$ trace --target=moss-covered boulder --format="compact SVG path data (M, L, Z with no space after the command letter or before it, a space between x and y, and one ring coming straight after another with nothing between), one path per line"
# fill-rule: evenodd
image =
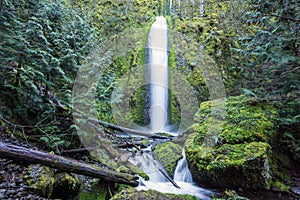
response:
M96 179L89 179L89 178L83 182L86 184L83 184L81 188L77 198L74 199L83 200L106 200L110 198L111 196L110 192L111 188L113 188L114 185L110 183L106 182L102 180Z
M188 137L185 143L186 155L195 179L199 181L204 181L216 186L231 188L246 188L269 189L272 182L272 171L276 166L273 161L271 145L272 138L275 137L277 112L273 107L264 102L259 102L255 99L244 96L229 97L225 102L215 101L205 102L201 104L199 112L195 116L196 123L187 131ZM213 109L214 105L217 109Z
M167 143L162 143L157 145L155 148L153 152L154 157L162 164L165 169L169 174L173 175L177 162L182 156L182 147L178 144L171 142L165 142Z
M214 198L214 200L248 200L250 199L240 196L236 191L232 190L227 190L225 191L224 192L224 193L221 198Z
M122 191L111 198L110 200L122 200L126 199L135 200L142 200L140 199L147 200L171 200L169 199L176 200L197 200L197 198L193 196L189 195L179 195L171 194L161 193L157 191L152 190L146 191L137 191L137 190L133 188L129 188L129 189L122 190Z
M30 165L28 168L28 172L24 177L25 182L29 187L30 188L34 189L34 192L39 193L37 194L43 197L50 198L52 194L54 182L55 182L54 175L53 171L48 167L47 167L40 165Z
M69 173L62 172L55 175L54 180L53 189L52 193L51 198L57 199L69 199L73 197L79 190L81 184L77 176L69 174Z
M43 197L48 198L58 198L63 199L72 197L75 193L79 191L80 181L75 177L67 173L59 173L55 174L51 168L45 166L39 165L29 165L27 174L24 176L24 180L27 185L34 190L33 192Z

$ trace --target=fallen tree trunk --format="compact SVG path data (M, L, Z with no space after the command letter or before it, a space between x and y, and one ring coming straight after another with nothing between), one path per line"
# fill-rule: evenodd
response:
M121 183L133 186L138 186L138 180L137 182L138 177L128 174L122 173L118 173L114 171L108 169L93 165L84 163L68 158L35 150L25 148L13 145L0 142L0 158L10 159L12 160L19 161L27 163L39 163L51 167L58 169L62 171L70 172L84 175L105 180L109 182Z
M88 118L85 113L75 108L73 108L73 111L77 113L82 116L83 116L83 118L87 119L87 121L96 125L100 124L102 126L106 127L106 128L114 130L119 131L126 133L137 135L151 138L164 139L170 139L171 137L164 136L148 132L136 130L131 129L124 127L123 127L113 124L92 118Z
M164 136L163 136L156 134L148 132L136 130L131 129L123 127L108 123L103 121L90 118L89 117L88 121L95 124L99 124L107 128L119 131L126 133L128 133L136 135L143 136L151 138L164 139L170 139L170 137Z
M87 152L91 150L94 150L100 147L92 147L90 148L80 148L76 149L64 150L61 151L61 154L65 154L76 153Z

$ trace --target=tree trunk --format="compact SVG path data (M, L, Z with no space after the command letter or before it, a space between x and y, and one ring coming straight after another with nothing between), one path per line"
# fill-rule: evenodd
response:
M73 159L68 158L39 151L25 148L0 142L0 158L10 159L12 160L19 161L27 163L38 163L64 171L69 172L80 174L92 177L103 179L109 182L121 183L133 186L138 186L138 180L137 182L138 177L128 174L122 173L118 173L114 171L108 169L93 165L80 162Z
M108 123L103 121L90 118L89 117L88 121L95 124L99 124L105 127L115 130L136 135L143 136L151 138L164 139L170 139L170 137L158 135L153 133L141 131L131 129L123 127Z

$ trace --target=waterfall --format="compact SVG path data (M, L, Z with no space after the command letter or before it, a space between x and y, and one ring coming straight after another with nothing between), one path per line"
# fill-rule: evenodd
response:
M138 152L135 156L130 158L129 161L133 164L139 167L144 172L150 177L147 181L140 177L140 183L136 190L155 190L163 193L184 194L188 194L193 195L197 197L202 200L210 200L214 192L197 186L193 183L190 171L189 171L185 157L184 150L183 153L184 157L178 162L175 172L174 176L174 180L180 188L176 188L160 171L162 170L166 173L162 165L154 159L152 153L150 148L142 150L144 152Z
M147 46L149 51L149 68L146 70L149 72L151 100L150 101L150 125L151 131L156 133L163 131L167 131L166 128L168 125L168 52L168 27L166 19L160 15L152 25L149 33ZM137 188L137 190L156 190L163 193L184 194L190 194L195 196L202 200L211 199L210 197L214 192L196 186L193 182L191 173L188 168L184 150L182 151L183 158L179 160L174 172L174 182L172 179L167 173L161 164L155 160L152 154L152 145L151 145L137 153L132 157L129 160L132 164L138 167L149 176L149 180L140 179L140 184Z
M200 16L203 17L204 15L204 0L200 0Z
M131 158L130 162L138 167L145 173L149 176L149 181L154 182L166 182L168 181L166 177L157 169L159 169L163 170L163 166L158 162L154 159L152 153L146 152L142 153L137 154L134 158Z
M150 89L151 94L150 107L150 124L151 132L160 132L164 131L164 129L168 122L168 27L167 22L165 17L159 15L155 21L152 25L150 30L148 39L149 59L149 67L151 88Z
M174 174L174 181L177 182L182 182L193 183L192 175L188 167L188 165L185 154L185 153L184 149L182 153L183 158L182 159L178 161Z

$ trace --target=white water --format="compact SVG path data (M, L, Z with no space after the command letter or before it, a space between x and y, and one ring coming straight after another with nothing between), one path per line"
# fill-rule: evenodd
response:
M148 41L149 57L149 61L150 81L151 85L150 116L150 126L151 132L156 132L154 133L165 131L165 128L168 122L168 27L167 22L165 17L159 15L155 21L152 25L149 34Z
M170 0L169 3L169 11L172 12L173 0Z
M162 170L165 172L162 165L154 159L151 153L151 147L147 152L145 149L143 153L139 153L134 157L130 159L131 163L137 166L141 169L148 175L150 179L146 181L142 178L140 178L140 184L137 188L137 190L155 190L163 193L184 194L188 194L193 195L197 197L202 200L209 200L213 193L212 191L196 186L192 180L192 175L188 168L187 162L185 156L179 161L176 167L174 174L174 180L180 188L177 188L159 171ZM184 150L182 154L184 155Z
M203 17L204 15L204 0L200 0L200 16Z
M150 90L151 94L150 107L150 127L152 132L156 132L167 131L168 121L168 28L166 19L161 16L156 18L155 22L152 25L150 30L148 39L149 59L149 65L151 89ZM141 169L145 173L149 176L149 180L140 179L140 185L136 188L139 190L150 190L150 189L165 193L182 194L190 194L195 196L202 200L211 199L213 192L199 187L194 184L191 173L188 168L188 165L185 156L185 152L182 153L183 157L182 159L178 161L174 174L174 180L180 188L176 188L165 176L161 171L166 172L161 164L154 159L151 152L152 148L151 146L129 159L130 162Z
M178 161L174 174L174 181L178 182L182 182L193 183L193 180L192 175L188 167L188 164L185 156L185 152L184 149L182 154L183 158L182 159Z

